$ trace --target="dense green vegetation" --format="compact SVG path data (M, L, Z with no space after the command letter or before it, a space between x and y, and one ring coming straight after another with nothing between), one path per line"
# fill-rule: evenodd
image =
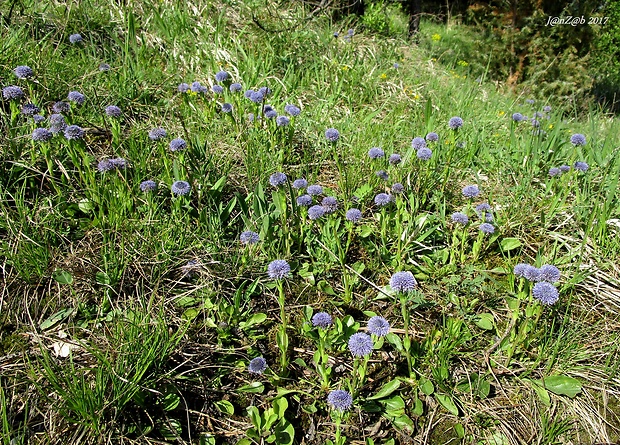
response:
M618 357L620 224L618 122L589 102L586 109L560 95L528 95L491 80L478 56L484 37L468 29L423 20L418 45L407 42L407 19L397 8L371 9L358 23L350 16L333 23L329 13L308 5L226 1L177 2L88 0L62 3L23 0L2 2L0 69L3 93L0 103L0 274L0 435L3 444L43 443L356 444L543 444L611 442L620 440ZM540 91L553 91L540 75Z

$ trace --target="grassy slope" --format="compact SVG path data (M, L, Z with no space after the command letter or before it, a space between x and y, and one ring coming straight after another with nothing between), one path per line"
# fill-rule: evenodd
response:
M442 65L428 52L398 39L377 38L358 31L348 43L342 37L349 25L330 25L323 15L292 29L309 11L272 9L271 5L140 2L127 7L98 0L63 5L21 2L2 29L1 85L20 84L47 117L54 102L76 89L87 96L85 105L73 108L67 119L88 129L85 142L68 143L59 136L47 144L31 143L32 124L3 101L0 225L4 285L1 300L0 394L8 408L2 415L4 437L32 443L148 441L168 437L195 443L201 434L213 434L219 443L237 442L251 425L245 406L270 407L277 388L301 391L287 395L287 417L296 429L296 442L321 443L333 436L334 426L312 358L317 331L308 330L306 304L344 321L333 332L331 389L347 388L352 363L345 341L372 312L385 316L402 339L403 317L396 301L380 292L396 270L413 270L420 283L420 301L410 304L415 378L409 379L406 360L393 337L373 354L366 383L358 388L354 411L343 420L343 433L351 439L424 443L457 442L461 423L466 443L573 443L617 440L618 277L618 198L617 123L593 110L581 121L550 99L553 110L542 122L546 137L532 136L529 122L513 125L509 117L515 110L530 116L547 104L529 104L491 84L472 81L466 64ZM341 216L310 225L304 210L281 204L290 191L273 192L267 178L277 170L322 185L348 209L357 195L365 217L361 226L348 227ZM248 122L247 115L258 109L240 93L224 95L234 108L232 115L219 112L220 97L177 93L177 84L197 80L208 86L221 68L246 88L271 87L269 102L281 113L286 103L298 104L303 113L285 128ZM520 344L510 333L510 305L520 289L511 271L516 262L556 264L562 272L559 302L551 308L529 303L530 325L522 313L513 326L528 330ZM289 259L294 275L285 285L291 365L287 378L279 378L277 290L266 276L267 263L276 258ZM449 222L451 212L465 210L476 220L460 188L477 183L494 210L496 233L482 238L474 221L464 232ZM533 381L555 374L577 378L584 387L575 399L542 391ZM376 403L372 413L365 399L396 377L402 380L390 403L407 402L398 416L386 411L389 403ZM410 140L433 130L441 136L428 163L417 161ZM388 209L377 209L372 198L398 180L405 185L406 194ZM373 145L404 155L401 167L370 160L366 154ZM548 168L581 160L590 163L589 171L548 178ZM119 155L130 161L130 168L97 173L97 161ZM50 352L65 333L78 346L71 361ZM248 359L264 355L272 370L260 377L247 374ZM238 235L245 228L259 231L263 242L250 249L238 245ZM190 197L172 198L168 187L177 179L191 182ZM11 71L17 64L33 67L37 82L17 81ZM478 375L492 387L488 395L462 385ZM119 125L102 113L107 104L119 105L124 113ZM160 125L168 131L166 142L150 142L147 131ZM175 136L187 140L188 150L170 154L167 144ZM156 179L161 186L154 195L139 192L141 180ZM585 147L572 147L568 138L578 131L589 138ZM328 144L322 134L331 126L342 134L337 144ZM446 127L451 116L461 116L466 124L456 133ZM251 10L260 11L258 21L277 32L265 33L252 24ZM442 29L428 24L423 38L428 46ZM264 393L239 389L258 380L265 385ZM77 31L85 37L82 44L70 45L67 37ZM379 168L387 169L391 182L384 183L374 175ZM447 412L445 394L457 404L458 415ZM192 277L182 267L189 260L199 261ZM512 237L520 242L510 251L501 250ZM325 250L346 253L342 263ZM101 61L112 65L109 73L97 70ZM422 384L425 378L434 383L434 395ZM490 324L481 330L481 313Z

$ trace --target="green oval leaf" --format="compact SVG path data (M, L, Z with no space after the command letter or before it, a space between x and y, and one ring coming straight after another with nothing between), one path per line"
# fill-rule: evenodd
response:
M232 415L234 414L234 407L231 402L230 402L226 400L220 400L222 401L218 401L214 402L214 403L216 407L220 412L225 414Z
M554 375L543 378L543 382L546 389L558 395L565 395L571 398L573 398L582 391L582 386L579 380L567 376L561 375Z
M180 397L178 394L170 392L171 393L166 394L162 401L162 406L165 411L170 411L175 409L180 403Z
M73 308L68 308L60 311L54 314L42 322L39 329L45 330L50 328L71 315L73 312Z
M260 382L254 382L252 383L244 386L238 389L238 391L242 392L251 393L262 393L265 389L263 384Z
M513 250L521 246L522 245L521 241L516 238L504 238L500 243L500 247L502 251L507 252L511 250Z
M459 412L458 408L450 396L443 394L435 394L435 397L439 404L451 413L456 416L458 416Z
M475 324L482 329L491 331L494 330L494 319L492 314L488 313L483 313L477 315L474 320Z
M434 386L432 382L429 379L425 378L421 378L419 382L419 387L422 392L426 395L430 395L433 394L434 390Z
M374 395L368 398L367 400L373 400L383 398L388 396L398 389L401 383L399 379L395 379L387 383Z
M72 284L73 282L73 276L68 272L61 269L56 269L52 274L52 278L56 281L61 284Z
M263 323L267 318L267 315L263 313L257 313L253 315L247 321L239 323L239 328L244 329L248 329L249 327Z

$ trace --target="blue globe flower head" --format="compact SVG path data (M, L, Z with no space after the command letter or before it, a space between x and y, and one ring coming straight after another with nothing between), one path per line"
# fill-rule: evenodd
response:
M552 283L557 283L560 279L561 274L559 270L556 266L546 264L540 267L539 272L538 281L544 281Z
M322 186L318 185L309 185L307 189L307 193L312 196L317 196L323 194L323 190Z
M332 316L325 312L319 312L315 314L314 314L311 320L314 327L327 328L329 328L332 324Z
M348 341L348 347L354 357L363 357L372 354L374 344L372 338L368 335L364 333L356 333L351 336Z
M50 129L54 134L62 132L66 130L67 129L67 125L64 116L61 114L53 114L49 117L50 125L51 123Z
M528 265L528 267L523 271L523 275L528 281L533 282L538 281L540 273L539 269L534 266L530 265Z
M526 118L520 113L516 112L512 114L512 120L516 122L520 122L524 120Z
M401 155L399 154L394 153L389 156L389 163L392 165L398 165L402 160Z
M199 94L206 94L208 91L207 87L202 85L199 81L195 81L191 84L190 88L192 92Z
M495 228L492 224L488 223L485 222L480 225L479 230L483 232L484 234L489 235L494 233L495 229Z
M570 141L573 145L578 146L582 146L586 144L586 137L582 134L573 134L570 139Z
M125 168L129 166L129 164L127 160L123 158L119 157L118 158L114 158L109 160L110 163L116 168Z
M278 187L285 184L287 180L287 176L283 173L279 172L276 172L270 176L269 181L270 184L275 187Z
M250 96L249 99L253 102L259 104L257 103L262 103L264 99L264 94L259 91L253 91Z
M114 169L115 167L110 161L106 159L98 162L97 168L99 172L103 173Z
M48 119L49 122L52 127L60 127L63 131L65 126L66 128L66 122L65 117L61 114L52 114Z
M151 180L146 180L140 183L140 190L143 192L150 192L155 191L158 187L157 183L155 181Z
M259 243L260 239L260 238L259 234L253 231L245 231L240 234L240 235L239 239L241 243L247 245L251 245Z
M561 165L559 168L562 173L565 173L570 171L571 167L568 165Z
M160 127L158 127L151 130L150 131L148 135L149 139L153 141L157 141L163 139L167 137L167 131Z
M486 213L485 216L485 221L488 223L492 223L494 220L494 218L492 214L490 213Z
M288 126L290 122L290 120L287 116L281 115L276 118L276 122L277 126Z
M536 119L543 119L545 116L543 112L536 112L534 113L533 114L533 118Z
M42 128L37 128L33 131L32 136L32 140L35 141L45 142L50 140L53 136L52 131L51 133L48 129Z
M546 282L539 282L534 285L532 292L532 295L543 304L548 305L553 305L558 301L559 297L559 293L557 289L553 284Z
M249 372L255 374L262 374L267 368L267 364L266 360L262 357L257 357L249 361L248 370Z
M337 31L333 33L333 37L336 38L340 37L339 36L339 31L338 33Z
M232 83L229 88L231 92L236 93L234 92L238 92L242 90L242 85L239 83Z
M535 100L533 99L527 99L525 102L530 105L533 105L535 102Z
M467 215L461 212L456 212L451 215L451 221L455 223L463 225L467 225L469 221L469 219Z
M368 152L368 156L372 159L379 159L384 157L385 156L385 152L379 147L372 147Z
M450 119L448 123L449 128L453 130L456 130L462 127L464 123L463 119L457 116L451 118Z
M407 271L401 271L393 274L390 280L390 286L393 291L402 293L406 293L411 292L415 290L417 286L417 282L415 278L411 272Z
M347 391L341 390L334 390L329 393L327 399L327 403L334 409L338 411L345 411L349 410L352 406L353 400L352 396Z
M224 90L222 86L218 85L213 85L211 89L214 94L222 94Z
M122 113L121 109L117 106L113 105L110 105L105 108L105 112L107 116L116 118L120 117Z
M548 106L544 106L543 109L544 112L548 113L552 111L552 107L547 105Z
M325 211L325 213L330 214L336 212L338 208L338 202L336 198L332 196L327 196L327 197L322 198L321 205Z
M102 72L106 72L110 70L111 68L109 64L105 63L100 63L99 67L99 71Z
M270 88L266 87L262 87L257 91L259 92L264 96L262 97L266 97L270 95L271 95L272 91Z
M79 43L83 41L83 37L79 34L80 33L70 34L69 39L70 43L74 44Z
M340 136L339 131L333 128L328 128L325 132L325 137L328 141L333 142L339 141L338 140Z
M40 112L40 108L34 104L30 103L25 103L21 108L21 113L27 116L33 116L38 113Z
M83 104L85 100L85 96L81 93L77 91L70 91L67 97L69 101L76 103L77 105L81 105Z
M583 172L587 172L588 168L589 170L589 166L586 162L578 161L579 162L575 162L574 166L575 170L577 170Z
M39 124L45 121L45 117L39 114L36 114L32 116L33 120L36 124Z
M426 141L431 142L437 142L439 138L438 134L434 132L429 132L426 136Z
M353 36L355 32L354 29L349 29L347 33L348 37L352 37Z
M368 332L378 337L382 337L388 334L390 330L390 325L388 321L384 318L379 316L374 316L369 319L367 327Z
M248 99L251 99L253 93L254 95L255 91L251 89L245 91L244 96L245 97Z
M302 178L298 178L300 179L297 179L293 182L292 187L296 189L303 189L307 187L308 187L308 183L306 179Z
M302 206L307 207L311 205L312 203L312 198L309 194L305 194L298 197L297 196L296 202L298 206Z
M486 202L484 202L482 203L477 205L475 208L476 211L479 216L483 214L483 213L491 210L491 206Z
M359 209L355 208L352 208L347 211L345 216L347 220L352 222L355 223L359 222L362 218L362 213Z
M80 127L77 125L68 125L64 130L64 135L67 140L79 140L83 138L84 136L84 130Z
M525 263L520 263L514 266L513 272L516 277L521 277L525 278L527 269L532 266L529 265Z
M70 111L70 106L68 103L61 101L54 103L53 107L52 105L52 110L56 113L65 113Z
M380 193L376 195L374 199L374 203L379 206L382 207L389 205L392 201L392 196L388 194L384 193Z
M176 181L172 184L171 188L171 192L176 196L182 196L186 195L190 192L191 188L190 184L186 181Z
M20 79L29 79L33 77L34 77L34 73L32 69L30 67L26 66L17 66L14 70L14 74Z
M398 70L400 66L399 65L399 64L395 62L393 65L393 68L397 70Z
M186 83L180 83L177 88L178 92L183 93L187 93L190 89L190 85Z
M548 174L550 177L554 177L559 175L561 174L561 170L560 169L556 167L552 167L551 169L550 167Z
M533 117L530 121L533 127L537 128L540 127L540 123L539 120L538 120L534 118Z
M301 112L300 108L292 104L287 104L284 109L286 113L293 117L299 116Z
M473 198L477 197L480 193L480 191L477 185L468 185L463 188L462 191L463 196L467 198Z
M223 82L228 79L229 75L226 71L218 71L220 72L216 73L215 78L217 82Z
M8 86L3 88L2 92L4 100L16 100L20 99L24 97L24 93L22 89L20 87L16 86Z
M416 154L417 158L423 161L427 161L431 159L432 155L432 151L428 148L426 147L425 147L418 149Z
M169 145L169 149L174 152L183 150L187 148L187 144L186 141L180 138L176 138L171 141Z
M420 137L415 137L412 141L411 145L414 149L418 150L426 147L426 141L424 138Z
M376 176L385 181L386 181L389 179L389 175L386 171L382 170L380 170L376 172Z
M404 188L403 184L399 183L394 183L391 188L392 193L396 194L400 194L404 192Z
M289 275L291 271L290 266L287 261L283 260L273 260L268 266L268 271L267 269L268 276L272 279L281 279L285 278Z
M324 207L320 205L314 205L308 209L308 216L310 220L316 220L324 216L326 212Z

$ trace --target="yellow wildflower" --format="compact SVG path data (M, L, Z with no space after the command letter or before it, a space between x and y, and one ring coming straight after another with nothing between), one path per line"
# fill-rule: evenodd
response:
M441 40L441 35L440 35L436 33L432 35L432 39L433 41L437 41Z
M380 76L381 79L386 79L387 77L388 76L384 73L383 72Z

